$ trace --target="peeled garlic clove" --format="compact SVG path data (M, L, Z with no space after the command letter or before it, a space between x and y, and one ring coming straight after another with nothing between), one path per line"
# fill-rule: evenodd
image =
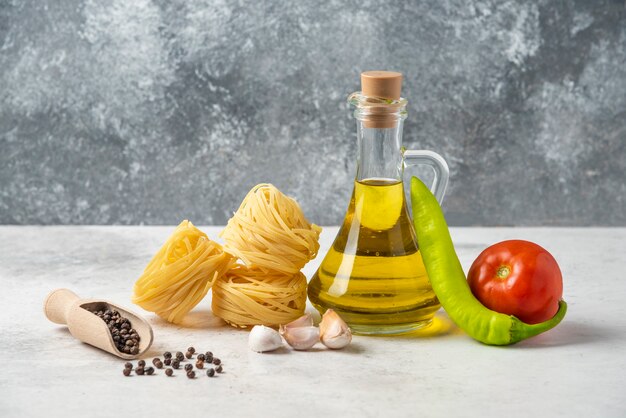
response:
M319 326L320 328L320 338L322 343L327 347L333 349L340 349L346 346L351 342L352 336L351 330L348 326L334 310L328 309L324 314L321 322Z
M286 326L280 326L280 333L290 346L297 350L307 350L314 346L320 340L320 332L318 328L313 326L305 326L293 327L288 325Z
M272 351L278 349L283 345L281 336L276 330L262 325L257 325L252 328L249 335L248 345L251 350L259 353Z

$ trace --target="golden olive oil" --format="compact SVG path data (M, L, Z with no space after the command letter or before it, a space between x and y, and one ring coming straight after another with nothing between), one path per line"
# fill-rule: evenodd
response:
M428 324L440 306L430 284L416 241L415 234L407 208L402 182L383 179L369 179L356 182L344 222L332 246L311 281L308 290L309 298L315 307L322 311L331 307L349 324L354 332L365 334L394 334L408 332Z

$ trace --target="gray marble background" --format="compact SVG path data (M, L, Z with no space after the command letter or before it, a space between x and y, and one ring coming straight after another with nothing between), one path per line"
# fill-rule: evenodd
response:
M299 200L309 218L319 224L339 224L346 209L354 175L355 126L344 99L358 88L359 72L370 69L394 69L406 74L404 93L411 103L405 133L406 147L436 150L449 161L452 177L444 207L453 225L626 225L626 15L623 1L429 1L413 2L343 1L322 2L137 0L0 0L0 224L175 224L185 217L199 224L223 224L253 184L269 181Z

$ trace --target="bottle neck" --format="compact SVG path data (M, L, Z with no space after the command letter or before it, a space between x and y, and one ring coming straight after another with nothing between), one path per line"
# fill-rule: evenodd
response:
M363 95L362 92L355 92L348 97L348 103L354 106L354 115L357 122L358 151L357 160L357 171L356 180L361 181L370 179L391 182L402 181L403 169L402 142L403 122L407 115L406 108L407 103L406 99L401 98L394 100Z
M371 124L364 120L357 119L357 134L358 142L357 169L356 180L361 181L371 179L373 180L402 181L403 170L402 145L403 119L399 117L395 122L392 127L381 128L377 127L371 127Z

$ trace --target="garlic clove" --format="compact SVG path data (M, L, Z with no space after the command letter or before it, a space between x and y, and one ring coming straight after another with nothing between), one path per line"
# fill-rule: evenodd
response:
M249 334L248 345L251 350L259 353L272 351L280 348L283 344L280 334L274 329L262 325L258 325L253 327Z
M310 313L305 313L304 315L293 321L285 325L281 325L281 328L285 327L286 328L304 327L309 326L314 326L313 319Z
M297 350L307 350L314 346L320 340L320 333L319 328L312 326L298 326L300 327L284 326L281 325L280 329L280 333L290 346Z
M298 350L306 350L310 348L319 341L319 329L313 326L313 319L310 313L306 313L306 314L295 320L285 325L281 325L279 329L280 333L290 346Z
M348 326L334 310L328 309L324 314L320 323L320 338L322 343L327 347L333 349L341 349L348 345L352 339L352 334L350 329Z

